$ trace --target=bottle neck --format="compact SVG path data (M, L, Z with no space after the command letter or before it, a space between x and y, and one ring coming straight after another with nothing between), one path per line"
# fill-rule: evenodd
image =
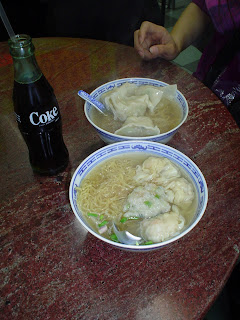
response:
M14 69L14 77L15 81L19 83L26 84L31 83L37 81L41 77L42 73L37 63L34 52L35 50L31 37L27 35L18 35L14 37L16 38L8 40L11 56L12 54Z
M19 83L26 84L31 83L36 81L41 77L42 73L38 65L34 55L33 55L26 58L19 59L13 58L14 70L14 80Z

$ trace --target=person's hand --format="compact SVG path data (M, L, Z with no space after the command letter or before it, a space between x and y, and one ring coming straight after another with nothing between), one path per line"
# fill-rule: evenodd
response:
M134 46L137 51L141 57L145 60L150 60L159 57L167 60L171 60L175 59L180 52L174 40L168 31L163 27L146 21L142 23L142 24L139 30L135 31L134 36Z

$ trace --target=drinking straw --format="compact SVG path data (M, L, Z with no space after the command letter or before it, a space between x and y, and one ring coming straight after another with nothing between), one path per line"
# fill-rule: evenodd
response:
M15 34L10 23L3 7L0 1L0 15L7 31L9 35L9 36L12 40L15 39Z

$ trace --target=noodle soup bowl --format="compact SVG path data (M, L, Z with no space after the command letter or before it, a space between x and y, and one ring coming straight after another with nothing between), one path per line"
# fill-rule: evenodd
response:
M85 102L84 107L85 116L88 120L92 126L97 132L101 139L107 144L115 143L117 142L135 140L160 142L165 144L169 142L181 127L186 120L188 115L189 110L187 101L182 93L177 89L176 95L176 99L181 109L182 115L180 123L175 127L169 131L164 133L161 133L157 135L141 137L124 136L109 132L103 129L93 121L92 113L93 107L89 102ZM146 85L150 85L156 87L163 87L168 85L167 83L157 80L146 78L124 78L122 79L114 80L104 84L100 86L89 94L96 100L100 100L101 95L109 91L122 85L127 82L130 83L138 85L136 86Z
M172 147L154 142L142 141L126 141L108 145L96 151L87 157L76 169L72 177L69 189L69 195L71 207L74 213L81 224L90 234L110 245L125 250L139 252L144 252L159 249L176 241L188 234L198 223L204 214L207 205L208 197L208 188L204 177L200 170L193 161L192 161L185 155ZM125 244L111 240L98 233L89 223L79 208L77 202L77 189L81 184L84 178L94 169L105 161L117 156L121 156L126 154L127 156L136 155L141 157L146 155L156 157L165 157L170 160L187 174L195 189L195 192L197 199L195 212L190 222L180 233L173 237L162 242L145 245L133 245Z

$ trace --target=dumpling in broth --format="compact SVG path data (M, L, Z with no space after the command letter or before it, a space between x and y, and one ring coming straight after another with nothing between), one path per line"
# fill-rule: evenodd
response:
M172 163L169 159L161 157L150 157L144 161L142 165L137 166L136 170L136 174L134 178L135 179L137 183L143 183L150 182L165 186L173 180L181 176L180 170Z
M143 116L148 108L149 108L152 112L161 99L163 92L153 86L152 89L143 90L143 86L139 87L132 83L127 82L120 86L112 90L105 93L101 96L101 102L105 105L108 110L112 111L115 120L125 121L129 117L133 116L136 117Z
M147 95L149 98L149 103L148 108L149 108L151 112L153 112L155 107L160 101L163 95L164 91L163 87L155 87L151 85L144 85L140 86L137 86L135 92L135 94L136 96L141 95Z
M147 184L144 186L140 186L135 188L128 196L125 204L123 208L124 213L124 217L135 217L146 218L153 217L159 214L167 212L171 209L171 207L166 198L158 196L158 187L154 184Z
M142 116L143 117L128 117L121 128L115 131L115 134L126 136L139 137L149 136L156 135L160 133L160 129L156 126L155 126L150 118Z
M165 97L170 100L172 100L176 99L177 93L177 85L175 84L173 85L169 85L162 87L161 88L161 89L163 93L163 97Z
M172 190L174 194L174 198L173 203L179 206L183 206L185 207L189 206L192 202L194 198L194 191L192 186L185 178L181 177L182 178L178 178L172 181L166 186L166 190Z
M164 213L157 216L153 218L145 219L140 223L140 228L142 237L147 241L160 242L167 240L180 233L180 232L183 228L185 223L185 218L176 211L172 211L170 212Z

